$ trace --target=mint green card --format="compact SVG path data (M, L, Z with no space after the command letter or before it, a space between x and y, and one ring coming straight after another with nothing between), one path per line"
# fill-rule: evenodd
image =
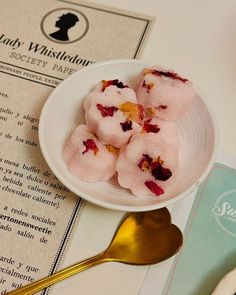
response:
M176 258L164 295L210 295L221 278L227 273L236 267L236 170L220 164L215 164L206 181L202 184L197 193L193 206L185 233L184 247Z

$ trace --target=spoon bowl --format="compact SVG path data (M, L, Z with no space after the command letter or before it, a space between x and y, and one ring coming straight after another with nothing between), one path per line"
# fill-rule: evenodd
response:
M34 282L19 289L6 293L6 295L32 295L45 288L91 267L105 262L114 261L136 265L144 265L157 263L169 258L179 251L182 245L183 241L182 233L177 226L171 223L171 217L169 211L165 208L153 211L130 213L124 218L114 236L108 248L103 252L91 258L85 260L50 276Z
M177 252L182 244L182 234L178 227L171 223L171 217L169 211L165 208L163 208L158 210L145 212L139 212L135 214L129 214L118 229L109 247L105 252L110 259L111 260L131 264L139 265L154 264L162 261L168 258Z

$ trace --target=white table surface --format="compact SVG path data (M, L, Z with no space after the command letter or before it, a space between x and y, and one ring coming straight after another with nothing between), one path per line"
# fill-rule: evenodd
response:
M219 149L236 157L236 134L235 130L236 122L236 6L236 0L158 0L118 0L97 0L93 3L105 5L157 17L142 54L141 59L172 68L190 79L204 95L211 104L218 122L220 139L219 144ZM131 276L131 266L126 266L121 269L118 265L113 264L108 266L101 266L87 272L81 273L79 278L72 278L54 287L52 294L77 294L79 284L85 295L95 294L92 290L96 289L96 294L105 294L145 295L160 294L153 289L158 271L152 275L146 276L146 285L143 285L145 281L145 269L137 269ZM63 265L65 267L81 259L93 255L102 250L112 235L115 227L122 214L121 212L113 212L88 204L84 211L78 228L75 233L74 238ZM123 280L109 284L106 279L111 271ZM99 233L94 227L93 217L97 222L97 228L103 227L105 237L99 243ZM137 283L137 289L131 288L126 279ZM138 291L143 286L142 290Z

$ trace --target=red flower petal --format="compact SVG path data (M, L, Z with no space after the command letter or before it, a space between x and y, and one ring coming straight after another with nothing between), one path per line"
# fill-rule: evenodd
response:
M120 123L121 126L123 131L125 132L131 130L132 130L132 121L128 119L128 121L127 119L124 123Z
M147 154L143 154L142 158L141 159L137 165L141 171L149 171L153 177L157 180L165 181L169 179L172 175L172 173L170 169L169 168L165 168L162 166L164 162L160 157L154 160Z
M82 153L83 154L87 153L90 149L91 150L95 153L93 154L96 155L98 151L98 148L95 142L93 141L95 140L89 139L85 140L87 141L83 141L83 143L86 148Z
M153 160L148 154L143 154L143 155L137 166L143 171L151 169L150 168L150 166Z
M151 93L150 92L154 85L154 83L146 83L145 79L142 84L142 87L145 88L147 93Z
M108 107L109 106L104 106L100 104L97 104L97 108L100 112L102 116L102 117L106 117L108 116L113 117L114 113L115 112L119 109L118 108L114 106Z
M152 132L153 133L158 133L160 130L161 129L157 126L159 125L151 124L146 121L143 126L143 131L147 132L148 133Z
M155 160L153 160L150 166L150 171L152 175L157 180L165 181L169 179L172 175L172 173L170 169L169 168L165 168L162 166L164 163L164 161L159 157Z
M155 194L157 196L158 196L164 193L164 190L154 182L152 181L146 181L145 184L151 192Z
M157 76L162 76L170 78L176 80L178 80L184 83L188 81L188 79L183 78L176 73L175 72L171 72L167 71L168 72L162 71L161 71L153 69L146 69L146 71L144 71L144 74L148 74L149 73L153 74Z
M119 88L126 88L129 86L125 85L117 79L114 80L102 80L103 88L102 86L102 91L103 91L108 87L111 85L117 86Z
M156 167L152 167L151 172L155 179L158 180L165 181L169 179L172 175L172 171L171 173L170 169L162 167L159 163L159 165L156 165Z
M159 105L158 108L165 109L167 109L169 107L165 105Z

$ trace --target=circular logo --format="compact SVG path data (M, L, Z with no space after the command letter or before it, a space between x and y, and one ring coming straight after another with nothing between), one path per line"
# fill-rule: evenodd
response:
M61 8L50 11L43 18L41 22L41 29L46 38L47 38L54 42L62 44L67 44L71 43L76 42L84 37L88 33L89 23L87 17L81 12L74 9Z
M218 224L225 232L234 237L236 237L236 189L232 189L230 190L225 192L217 199L214 207L212 211Z

